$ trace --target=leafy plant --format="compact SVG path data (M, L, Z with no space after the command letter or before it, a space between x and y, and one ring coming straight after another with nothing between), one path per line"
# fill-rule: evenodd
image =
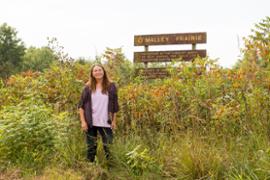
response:
M148 170L152 167L154 162L154 158L149 154L149 150L146 148L142 148L142 146L140 145L138 145L131 151L126 154L127 162L127 163L131 170L135 175L142 175L144 171Z

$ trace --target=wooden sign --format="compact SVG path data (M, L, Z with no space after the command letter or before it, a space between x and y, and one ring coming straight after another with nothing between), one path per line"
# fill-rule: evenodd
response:
M147 35L138 35L134 36L134 45L137 46L159 45L179 44L191 44L206 43L206 38L207 40L206 33L207 32L199 32L197 33L183 33L171 34L167 34Z
M141 52L134 52L134 61L135 63L140 62L169 62L173 60L177 60L179 59L183 61L189 61L197 57L198 56L202 57L206 57L206 50L184 50L180 51L159 51Z
M139 75L146 77L149 79L160 78L164 78L169 76L169 73L166 68L140 68L141 69L137 69L136 74Z
M137 70L137 74L145 77L149 79L160 78L164 78L170 75L166 68L147 68L148 62L171 62L172 60L179 61L190 61L194 59L199 56L200 57L206 57L206 50L196 50L196 44L202 43L206 43L207 35L206 37L206 32L199 32L195 33L185 33L167 34L145 35L138 35L134 36L134 46L144 46L145 50L144 52L134 52L134 60L133 58L134 63L144 63L145 68ZM156 51L148 51L148 47L151 45L169 45L172 44L192 44L192 50L188 50Z

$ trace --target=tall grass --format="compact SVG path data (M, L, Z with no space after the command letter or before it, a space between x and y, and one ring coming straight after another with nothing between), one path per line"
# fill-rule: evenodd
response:
M7 174L14 168L24 176L32 176L36 173L41 178L53 178L58 176L67 169L66 176L70 172L77 171L76 175L71 178L78 179L88 177L94 179L102 178L113 179L232 179L264 179L269 177L269 104L270 96L268 86L260 83L257 78L246 80L245 73L239 70L226 70L222 69L206 59L199 59L191 66L183 66L181 73L174 73L172 77L167 79L150 81L139 79L119 88L119 99L121 110L117 115L118 128L115 133L114 143L111 148L113 160L107 162L104 156L100 138L97 156L95 164L87 163L85 137L81 131L75 102L81 91L78 85L71 91L76 91L76 95L71 95L60 86L55 86L57 80L51 80L53 72L57 71L57 67L47 71L32 80L32 74L22 76L18 75L13 77L1 86L1 91L5 97L0 109L1 121L0 137L1 170ZM209 65L212 71L205 71L198 75L195 67ZM72 85L74 75L70 74L66 83L68 87ZM258 77L270 78L263 72L259 72L265 74ZM66 97L71 97L71 101L64 101ZM82 87L83 80L77 82ZM63 71L63 80L66 72L74 71ZM57 94L65 94L63 95L58 98ZM74 68L76 73L81 71ZM72 107L67 107L72 103ZM17 92L18 88L22 91Z

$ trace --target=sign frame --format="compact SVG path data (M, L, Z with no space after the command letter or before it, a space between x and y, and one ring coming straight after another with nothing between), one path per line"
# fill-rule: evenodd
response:
M140 46L159 45L163 45L182 44L202 44L207 42L207 36L206 32L198 32L194 33L181 33L169 34L165 34L145 35L135 35L134 38L134 46Z

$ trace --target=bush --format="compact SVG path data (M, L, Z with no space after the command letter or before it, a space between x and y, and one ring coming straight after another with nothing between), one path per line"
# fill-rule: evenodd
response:
M65 146L70 133L72 123L71 118L65 113L56 114L51 106L47 105L38 98L36 97L31 97L26 99L16 105L4 106L0 112L0 160L6 165L11 164L38 169L44 167L55 156L53 156L57 151L59 155L63 156L63 149L67 148Z
M0 125L1 129L0 134L0 159L4 160L9 163L22 164L29 166L40 165L50 158L51 153L52 155L54 144L54 140L53 142L55 132L54 129L54 125L52 117L52 109L44 104L40 101L33 98L31 98L16 105L6 106L0 111Z

